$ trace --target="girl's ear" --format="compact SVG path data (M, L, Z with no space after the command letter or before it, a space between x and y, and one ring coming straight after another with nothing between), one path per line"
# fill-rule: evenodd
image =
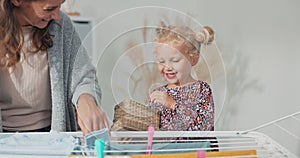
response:
M199 58L199 54L196 50L194 53L190 54L189 55L189 59L192 66L196 65L198 62Z
M18 7L22 4L23 0L11 0L11 2L12 2L14 6Z

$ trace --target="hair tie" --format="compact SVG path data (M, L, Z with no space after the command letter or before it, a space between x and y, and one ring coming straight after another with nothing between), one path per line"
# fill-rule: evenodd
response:
M210 43L211 40L210 37L211 36L208 30L206 29L208 28L203 27L201 30L201 31L195 33L195 39L200 43L206 44Z
M202 31L204 32L205 36L205 40L203 42L204 44L208 44L210 39L210 35L209 31L205 28L204 27Z

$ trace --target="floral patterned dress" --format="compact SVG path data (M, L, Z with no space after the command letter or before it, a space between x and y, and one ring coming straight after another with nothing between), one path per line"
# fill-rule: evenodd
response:
M175 100L176 100L176 104L174 110L170 109L166 109L162 104L158 103L149 103L150 107L155 109L161 111L160 130L167 131L210 131L214 130L214 105L213 101L212 92L209 85L205 82L201 81L197 81L188 85L168 89L166 85L155 89L154 90L166 92L170 96Z

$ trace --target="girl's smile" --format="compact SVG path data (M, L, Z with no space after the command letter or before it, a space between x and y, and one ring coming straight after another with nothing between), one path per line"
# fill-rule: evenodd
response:
M182 48L178 47L175 48L169 45L165 44L161 45L156 48L156 55L158 63L158 69L159 71L167 81L170 85L174 85L178 86L183 85L187 83L195 81L192 77L191 74L192 65L185 55L184 55L180 52Z

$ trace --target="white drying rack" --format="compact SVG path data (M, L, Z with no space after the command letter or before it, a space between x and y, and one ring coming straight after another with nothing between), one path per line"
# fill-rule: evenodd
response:
M152 148L152 150L146 150L146 147L142 149L129 148L121 149L106 148L104 151L106 158L117 154L121 155L125 153L136 154L149 152L156 153L174 153L178 152L185 153L192 152L200 150L204 151L219 150L220 152L246 150L255 150L257 155L247 155L231 156L232 157L247 157L270 158L296 158L297 156L287 150L275 141L263 133L255 132L257 130L271 125L275 125L292 136L297 140L300 138L295 134L285 129L276 123L285 119L293 119L300 121L296 116L300 115L300 111L287 116L262 125L256 128L245 131L155 131L153 138L153 146L158 144L180 144L183 148ZM111 132L111 140L109 145L105 147L122 146L124 147L136 144L139 147L147 145L148 131L118 131L116 132ZM67 134L72 135L78 143L72 152L76 157L86 156L97 157L94 149L85 145L82 134L81 132L67 132ZM49 151L49 155L34 155L34 148L32 154L22 155L1 155L1 148L0 150L0 157L12 158L13 157L35 157L33 158L42 157L69 157L67 156L55 156L51 155L53 151ZM182 146L188 146L192 143L204 143L206 142L210 142L210 146L205 146L201 147L197 146L187 148ZM19 134L17 133L0 133L0 138L6 137L13 134ZM42 134L50 134L48 133L41 133L37 132L35 133L26 133L35 135ZM177 138L195 138L190 140L180 140ZM18 147L10 149L12 151L19 152ZM44 152L48 152L46 147ZM226 158L230 157L230 156L226 156Z
M180 144L211 142L210 147L193 147L178 149L179 148L174 149L170 148L166 149L163 148L150 150L150 152L160 153L181 153L199 151L197 150L208 151L216 150L223 151L230 151L251 150L255 150L257 155L240 155L237 157L251 157L268 158L272 157L277 158L296 158L296 156L287 150L272 139L264 134L257 132L251 132L243 133L236 131L154 131L153 144L157 144L161 143L165 144L172 143L180 143ZM116 132L111 132L111 141L110 146L119 145L125 146L131 144L139 144L139 146L146 146L147 142L148 132L146 131L140 131L136 132L132 131L120 131ZM143 149L112 149L104 150L105 155L116 155L139 154L149 152L149 150ZM95 155L94 150L88 150L87 148L83 143L80 149L72 152L82 155ZM81 138L80 133L72 133L72 135L76 137ZM195 138L190 140L180 140L175 138Z
M295 158L297 157L269 137L259 132L251 132L243 133L236 131L155 131L153 138L153 146L159 144L172 144L176 143L182 146L188 145L190 143L201 143L210 142L210 146L198 147L199 146L185 148L167 148L169 149L161 148L152 148L150 152L159 154L160 153L183 153L194 152L200 150L205 151L209 151L218 149L220 151L228 151L251 150L255 150L257 157L262 158ZM148 131L140 131L136 132L132 131L118 131L116 132L111 132L111 140L110 145L105 147L111 147L116 145L125 147L134 144L138 147L145 146L147 145ZM76 155L77 157L88 156L96 157L95 149L85 146L81 132L66 132L80 141L80 146L76 146L72 152L72 156ZM146 148L142 149L110 149L112 148L104 150L105 155L131 155L149 152ZM34 155L33 151L31 155L25 155L28 157L51 157L51 152L48 156ZM0 154L0 157L24 157L24 155L3 155ZM237 157L256 157L255 155L240 155ZM190 140L180 140L176 138L194 138ZM47 133L27 133L30 134L49 134ZM18 152L19 148L11 149ZM58 156L53 155L53 157L67 157L65 156ZM2 136L9 133L1 133Z
M291 114L286 116L267 123L261 125L255 128L243 131L156 131L154 134L153 143L176 143L180 142L188 144L192 142L212 142L209 147L200 147L176 149L152 149L151 152L163 153L164 152L172 153L175 152L190 152L199 150L208 151L214 150L225 151L251 150L255 150L257 157L269 158L296 158L297 156L292 153L279 144L274 140L268 136L262 133L255 131L272 125L277 127L281 130L292 136L296 140L294 141L300 140L298 135L279 125L280 121L290 119L300 121L298 117L295 117L300 115L300 111ZM116 132L111 132L111 146L118 144L136 144L140 143L147 144L148 131L132 132L134 131L125 131L123 132L120 131ZM105 154L120 153L134 153L149 152L146 148L143 150L137 150L133 149L127 150L104 150ZM186 137L198 138L200 139L186 140L178 140L173 138L181 138ZM256 157L255 155L240 155L237 157ZM127 138L134 138L132 139L126 139ZM124 137L125 139L119 139ZM82 149L85 149L84 145Z

